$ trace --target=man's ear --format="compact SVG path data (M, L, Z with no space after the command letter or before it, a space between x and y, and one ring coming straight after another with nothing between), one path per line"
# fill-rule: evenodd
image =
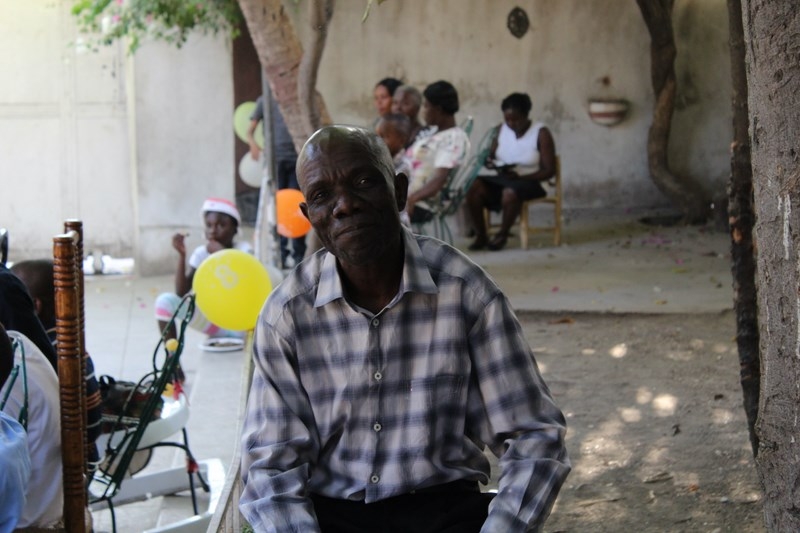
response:
M309 221L310 223L310 219L308 213L308 207L306 203L302 201L299 205L300 209L303 214Z
M394 183L395 189L395 196L399 212L405 209L408 193L408 189L409 181L407 176L403 173L399 173L395 175Z
M38 298L34 297L33 299L34 305L34 309L37 316L41 315L42 307L42 301Z

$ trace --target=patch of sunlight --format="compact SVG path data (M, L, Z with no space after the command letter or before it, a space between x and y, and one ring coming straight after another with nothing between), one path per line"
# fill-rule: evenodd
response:
M627 423L633 423L641 421L642 416L641 411L637 408L622 408L618 410L623 421Z
M730 410L726 409L714 409L712 412L712 419L715 424L724 425L729 423L734 420L734 415Z
M705 341L701 339L692 339L689 344L692 349L696 350L700 350L704 349L705 345Z
M591 348L583 348L581 352L582 355L594 355L596 354L596 350Z
M627 343L621 343L616 345L609 350L609 354L614 358L622 358L626 356L628 351Z
M653 394L650 390L645 387L639 387L636 393L636 402L639 404L646 404L650 402L653 398Z
M677 397L670 394L662 394L655 397L652 402L652 406L655 411L657 416L662 416L662 417L674 415L677 407L678 401Z
M712 349L714 353L721 354L727 353L730 349L730 347L729 346L722 343L715 343Z
M649 448L644 455L643 460L644 464L646 464L662 466L668 463L670 448L666 446L657 446L657 445Z
M691 352L685 351L674 351L672 352L668 352L666 356L668 359L676 361L688 361L692 360L693 356L692 356Z

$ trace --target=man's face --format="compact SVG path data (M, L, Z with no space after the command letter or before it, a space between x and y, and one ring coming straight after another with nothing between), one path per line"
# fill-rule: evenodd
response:
M404 114L409 117L412 121L416 119L420 110L419 105L416 103L411 95L403 91L398 90L394 96L392 106L392 112L395 113Z
M401 232L398 211L406 204L407 178L401 174L397 176L390 175L391 162L381 165L381 155L372 152L362 144L349 139L338 138L327 141L326 147L302 162L298 171L306 201L301 206L301 210L310 221L325 248L342 262L357 266L372 263L379 263L384 252L397 244Z

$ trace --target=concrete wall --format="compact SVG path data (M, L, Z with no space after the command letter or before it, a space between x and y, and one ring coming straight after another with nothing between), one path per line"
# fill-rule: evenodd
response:
M90 54L71 44L76 38L70 0L0 0L0 137L2 189L0 196L0 225L11 230L13 260L51 254L51 238L66 216L85 220L88 251L99 248L105 253L136 256L139 274L173 271L175 262L169 239L174 230L190 231L189 247L203 242L199 207L205 196L234 197L233 92L230 43L226 38L195 36L180 50L158 43L145 44L132 59L118 45ZM335 122L368 125L373 122L372 90L378 79L391 75L420 86L445 78L458 88L463 106L457 117L475 116L474 142L501 119L500 100L512 91L530 92L534 105L532 116L550 125L562 160L566 207L615 206L619 209L668 205L648 176L645 148L653 101L650 84L649 37L634 0L395 0L374 6L367 22L360 23L366 1L338 1L320 71L319 86ZM679 51L676 65L679 87L670 151L674 171L699 177L710 187L721 193L728 174L731 125L727 13L724 0L675 0L674 22ZM587 113L588 99L595 96L627 98L632 106L627 120L611 129L592 123ZM526 10L532 28L519 40L506 29L507 13L517 5ZM305 13L309 2L286 2L301 36L308 34Z
M133 250L134 225L131 196L124 77L124 57L118 47L107 48L96 54L82 54L68 43L74 39L74 25L68 9L72 2L20 2L5 0L0 3L0 70L3 74L0 90L0 170L3 186L0 195L0 224L10 229L11 259L52 255L52 236L63 229L63 220L68 217L82 217L94 245L114 254L130 254Z
M234 199L234 182L232 162L234 158L233 111L233 81L229 41L223 38L193 36L180 50L163 43L155 43L144 46L136 53L133 69L135 132L137 210L139 231L137 262L141 275L174 270L177 256L171 246L171 235L177 231L188 231L187 247L191 249L205 242L200 210L204 199L210 196Z
M233 197L232 71L228 38L195 36L180 50L163 43L147 43L131 58L121 45L91 51L81 45L70 10L74 2L38 0L24 1L0 0L0 72L6 73L0 87L0 172L4 186L0 198L0 226L9 228L11 239L11 261L52 255L52 236L60 231L67 216L84 220L87 253L97 250L116 256L135 256L140 274L174 270L175 254L170 245L172 232L189 231L189 247L204 242L200 206L207 196Z
M364 2L337 2L320 72L319 87L335 121L369 126L374 118L371 90L379 79L392 75L421 88L441 78L452 82L460 92L461 104L458 121L471 114L476 118L472 140L476 143L490 126L501 121L500 102L509 92L527 91L533 99L532 118L546 122L553 131L562 162L567 207L610 206L628 207L661 205L668 203L647 176L646 140L652 114L653 96L650 84L649 36L634 0L403 0L374 5L367 21L361 24ZM671 143L671 156L675 171L693 174L710 186L723 191L729 168L728 149L731 137L730 83L726 0L676 0L674 14L679 53L677 67L679 92ZM627 121L611 128L592 123L587 112L589 97L616 97L628 99L632 105ZM518 40L506 28L507 15L517 5L526 11L531 24L529 32ZM307 34L302 4L293 11L299 32Z

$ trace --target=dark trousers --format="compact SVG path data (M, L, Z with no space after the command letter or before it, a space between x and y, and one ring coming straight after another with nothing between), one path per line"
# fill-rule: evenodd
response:
M447 490L455 484L447 484L442 491L436 487L367 504L363 502L335 499L313 494L311 496L322 533L478 533L488 515L488 506L495 494L479 492L475 483L475 490L463 490L459 487Z

